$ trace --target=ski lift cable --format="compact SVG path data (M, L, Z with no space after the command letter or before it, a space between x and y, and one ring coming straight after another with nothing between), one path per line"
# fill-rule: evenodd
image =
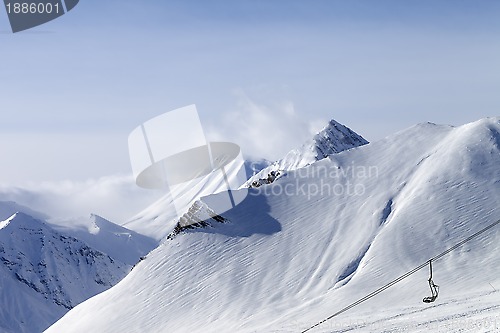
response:
M466 243L500 223L500 220L498 220L461 241L450 248L435 256L430 259L424 263L418 266L376 290L354 302L348 305L335 313L312 326L300 332L303 333L307 332L319 326L329 320L364 302L396 284L430 264L430 262L435 261L441 258L447 254L455 250Z

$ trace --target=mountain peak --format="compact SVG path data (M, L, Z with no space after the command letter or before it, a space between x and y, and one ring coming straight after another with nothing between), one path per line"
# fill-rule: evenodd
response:
M367 140L346 126L339 123L332 118L326 126L298 149L294 149L287 153L284 158L274 163L249 179L246 184L248 186L259 186L263 184L270 183L285 172L301 168L334 154L350 149L367 144Z
M59 221L50 225L60 232L69 235L86 243L90 246L126 264L133 265L139 261L140 257L144 256L158 245L157 241L127 228L116 224L96 214L90 214L89 216Z
M312 141L315 154L315 159L318 160L339 152L363 145L369 142L361 136L345 126L332 119L324 128L313 137Z

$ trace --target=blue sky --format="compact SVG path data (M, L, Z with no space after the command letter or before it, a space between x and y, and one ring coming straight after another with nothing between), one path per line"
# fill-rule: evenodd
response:
M147 119L167 111L190 104L196 103L209 138L229 140L240 144L248 155L276 159L308 137L331 117L372 141L423 121L457 125L500 113L500 1L113 1L82 0L73 11L50 23L19 34L10 33L5 11L0 11L0 143L0 184L19 184L32 181L79 180L130 172L126 139L131 130Z

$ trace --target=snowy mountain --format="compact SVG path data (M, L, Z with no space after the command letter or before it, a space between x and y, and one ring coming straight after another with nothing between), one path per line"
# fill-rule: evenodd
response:
M284 158L263 169L247 181L247 186L257 187L261 185L270 183L288 171L302 168L326 157L352 148L364 145L368 143L364 138L347 127L339 123L332 119L325 128L320 131L310 140L305 143L298 149L294 149L287 153Z
M117 285L77 306L46 331L55 332L301 332L346 306L418 266L500 218L500 118L489 118L458 127L444 126L427 123L415 126L373 143L338 153L299 169L291 170L272 184L251 189L246 199L234 209L200 224L217 195L205 197L185 217L184 228L165 240L142 261ZM434 281L441 287L438 299L429 305L421 300L429 294L428 270L419 270L374 298L314 328L310 332L387 332L406 331L465 332L473 324L481 333L500 330L500 229L498 225L434 262Z
M54 322L75 305L111 287L123 278L129 271L131 266L120 262L76 239L56 231L46 223L23 213L17 213L0 223L0 298L2 306L0 317L0 332L40 332Z
M70 220L63 220L59 221L51 220L51 226L58 231L71 236L86 243L94 249L104 253L108 255L112 258L129 265L134 265L144 256L153 249L158 246L158 241L113 223L95 214L91 214L89 218L77 218Z

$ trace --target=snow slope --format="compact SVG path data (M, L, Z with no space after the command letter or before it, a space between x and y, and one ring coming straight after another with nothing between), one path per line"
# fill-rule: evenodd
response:
M47 224L23 213L17 213L0 223L0 300L2 307L0 314L0 332L40 332L54 322L70 309L82 301L107 289L116 283L128 273L130 266L117 261L74 238L55 231Z
M376 142L336 154L306 167L289 172L272 184L250 190L250 195L234 209L223 214L224 220L213 219L203 228L187 229L165 241L134 268L130 274L114 287L77 306L46 331L49 332L300 332L363 296L382 286L500 218L500 118L489 118L455 128L428 123L415 126ZM352 331L371 332L429 331L454 332L476 331L487 332L500 330L500 228L497 227L471 241L434 263L434 282L442 287L437 301L429 305L421 302L430 293L427 283L428 273L424 268L378 296L316 328L312 332ZM492 323L489 327L466 328L467 323L483 323L488 320ZM203 199L205 205L218 198L210 196Z
M154 239L158 242L171 232L177 223L177 214L171 194L167 194L152 204L122 225L125 227L138 233Z
M303 144L300 148L291 150L284 158L263 169L258 174L254 175L247 181L246 185L258 184L256 185L272 182L272 179L266 181L272 172L282 174L287 171L302 168L314 162L322 159L328 156L356 147L364 145L368 143L364 138L347 127L339 123L332 119L329 123L310 140Z

